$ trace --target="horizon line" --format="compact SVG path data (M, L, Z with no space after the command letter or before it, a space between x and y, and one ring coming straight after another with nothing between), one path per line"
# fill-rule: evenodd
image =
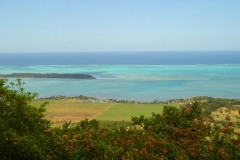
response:
M38 51L36 51L30 52L32 51L20 52L0 52L0 54L4 54L9 53L9 54L18 53L18 54L25 53L32 53L30 54L35 53L130 53L130 52L132 53L137 52L135 53L144 52L218 52L227 51L236 52L240 51L240 49L238 50L159 50L153 51L149 50L141 51L40 51L42 52Z

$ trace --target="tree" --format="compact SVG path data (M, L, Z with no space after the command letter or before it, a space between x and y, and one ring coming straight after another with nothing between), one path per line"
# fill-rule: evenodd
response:
M44 155L41 151L41 142L42 136L45 130L49 128L50 122L44 118L45 107L46 103L42 104L39 108L31 106L30 102L38 95L35 93L25 92L23 87L24 83L20 79L16 79L16 83L11 82L9 86L8 79L0 79L0 159L40 159Z
M143 127L141 128L123 128L111 129L100 126L97 120L90 120L86 119L70 127L71 122L67 122L60 128L49 128L50 124L48 120L44 119L45 103L39 107L33 107L30 102L38 95L34 93L25 92L23 88L24 83L19 79L16 80L16 84L12 83L9 84L6 79L0 79L0 159L6 160L11 159L44 159L62 159L66 160L75 159L147 159L192 159L196 160L207 159L240 159L240 133L234 131L233 124L230 122L223 127L217 125L203 115L201 106L196 102L190 106L180 110L173 106L165 106L162 114L153 113L151 117L132 117L132 122ZM17 87L17 90L13 89Z

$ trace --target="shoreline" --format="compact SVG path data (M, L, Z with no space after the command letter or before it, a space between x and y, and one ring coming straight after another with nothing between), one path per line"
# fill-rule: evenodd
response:
M217 97L203 96L199 96L184 98L173 99L165 100L156 100L149 102L143 102L131 100L111 99L113 98L103 99L98 99L94 97L90 97L82 95L76 96L70 96L56 95L58 96L42 97L34 99L36 100L52 100L69 99L78 99L82 101L82 102L93 103L124 103L141 104L164 104L181 103L185 103L191 101L202 101L208 99L213 99L226 100L230 102L233 101L239 101L239 106L240 104L240 97L239 99L235 98L227 98Z

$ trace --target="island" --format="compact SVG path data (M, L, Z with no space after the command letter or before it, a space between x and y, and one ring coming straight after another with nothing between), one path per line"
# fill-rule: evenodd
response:
M10 74L0 74L0 78L63 78L80 79L97 79L91 75L83 74L76 74L78 73L71 74L65 73L61 74L55 73L14 73Z

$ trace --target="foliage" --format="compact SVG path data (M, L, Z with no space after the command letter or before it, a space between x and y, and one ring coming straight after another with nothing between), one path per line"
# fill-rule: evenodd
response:
M25 84L19 79L16 80L16 83L10 82L11 87L6 85L7 81L6 79L0 79L0 159L19 159L24 158L26 159L31 158L35 159L43 156L40 149L38 146L39 140L41 139L41 135L49 126L49 120L43 119L45 110L44 106L47 104L43 104L38 108L31 106L30 102L38 95L35 93L24 92L23 86ZM13 89L17 86L17 90Z
M111 130L112 129L116 129L121 128L128 127L132 125L132 122L130 121L99 121L99 126L104 127Z
M14 90L10 87L6 85L6 80L1 80L0 97L1 110L0 143L1 159L62 159L66 160L77 159L136 159L140 160L145 159L214 159L240 159L240 134L234 131L231 122L223 127L218 126L212 123L212 119L206 119L203 115L201 105L196 102L191 106L180 109L173 106L165 106L162 114L152 113L152 117L145 117L142 115L139 117L132 117L132 125L128 127L121 127L112 129L101 126L97 120L90 120L86 119L72 126L70 122L66 122L62 127L56 128L49 128L49 122L44 119L44 104L38 108L29 105L29 102L37 95L24 92L21 81L17 81L18 90Z
M240 100L238 99L225 99L221 98L205 97L194 97L194 99L200 102L201 100L202 102L202 107L204 110L204 112L211 113L213 111L215 111L220 108L224 106L228 108L233 106L236 105L240 105Z

